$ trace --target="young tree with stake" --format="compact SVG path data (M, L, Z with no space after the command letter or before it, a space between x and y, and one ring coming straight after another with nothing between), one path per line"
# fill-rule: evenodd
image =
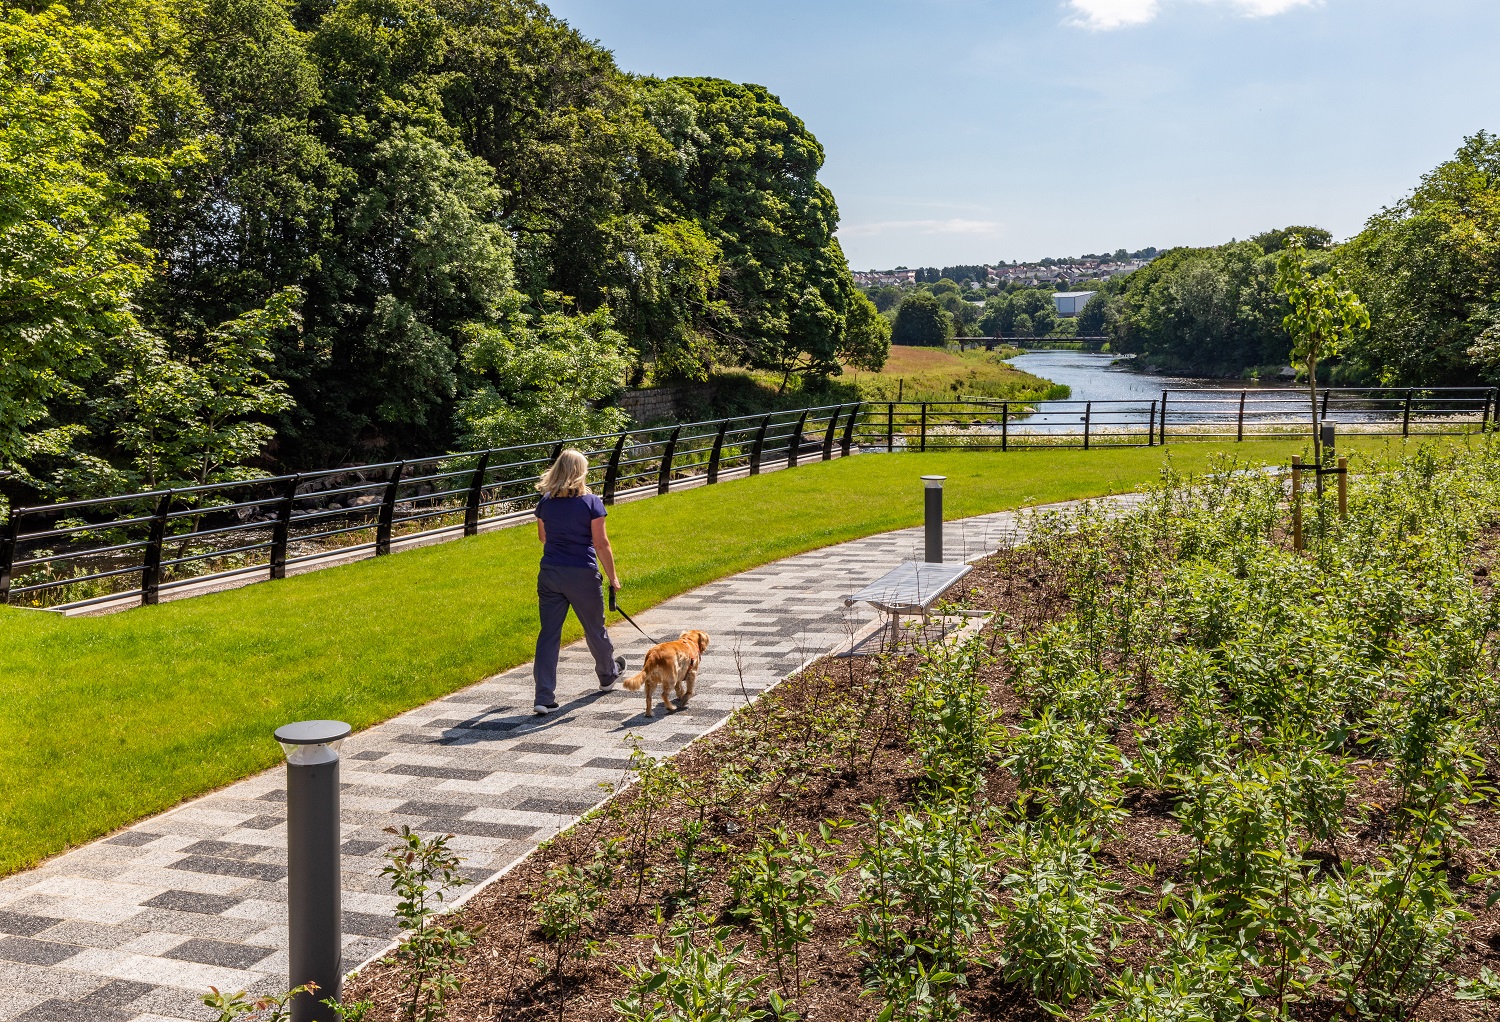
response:
M1357 295L1342 285L1342 276L1336 268L1320 275L1314 272L1307 259L1303 239L1299 234L1289 241L1279 261L1276 282L1276 292L1290 304L1290 310L1283 319L1283 325L1292 339L1292 359L1303 361L1309 388L1315 465L1321 466L1321 440L1319 432L1316 370L1319 359L1337 356L1359 328L1369 328L1371 318Z

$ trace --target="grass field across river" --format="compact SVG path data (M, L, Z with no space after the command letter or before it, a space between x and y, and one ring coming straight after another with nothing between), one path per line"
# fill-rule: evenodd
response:
M0 609L0 875L278 762L282 754L269 737L275 726L298 719L338 718L362 728L531 658L534 641L536 540L532 529L517 528L237 590L104 617L67 619L38 612ZM1156 478L1166 458L1190 472L1226 448L1250 459L1283 461L1302 447L1286 442L1091 451L866 455L669 495L613 508L609 520L631 609L646 607L725 575L810 549L921 522L920 474L947 474L947 514L951 519L1026 505L1133 490Z

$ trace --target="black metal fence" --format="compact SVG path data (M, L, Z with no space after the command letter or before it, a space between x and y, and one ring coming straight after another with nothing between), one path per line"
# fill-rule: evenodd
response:
M576 447L590 460L589 482L607 501L667 492L676 483L714 484L722 478L868 451L1008 450L1067 447L1150 446L1171 442L1308 435L1312 418L1306 390L1168 390L1149 400L1010 401L974 398L943 402L869 402L812 408L424 458L15 509L0 529L0 603L65 609L155 603L174 590L206 591L255 577L283 578L290 568L326 564L445 536L477 534L481 526L529 516L537 498L535 482L564 446ZM1495 389L1384 390L1336 388L1323 392L1320 414L1346 432L1407 436L1489 430L1498 408Z

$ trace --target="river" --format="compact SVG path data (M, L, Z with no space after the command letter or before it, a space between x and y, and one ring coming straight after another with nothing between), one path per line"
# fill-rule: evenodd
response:
M1178 391L1210 389L1234 392L1268 386L1249 382L1160 375L1133 371L1113 364L1120 356L1071 350L1032 350L1007 361L1014 367L1050 381L1070 387L1072 393L1067 401L1044 406L1026 419L1020 433L1059 433L1076 431L1085 411L1082 402L1098 402L1092 407L1091 420L1102 427L1143 428L1155 402L1160 402L1164 390ZM1219 406L1217 398L1207 399L1215 403L1207 405L1178 397L1172 416L1174 422L1221 421L1228 408Z
M1149 406L1151 401L1160 399L1161 391L1211 387L1240 389L1240 381L1231 381L1162 376L1132 371L1112 365L1120 356L1071 350L1033 350L1007 361L1015 368L1071 388L1070 400L1099 401L1128 400Z

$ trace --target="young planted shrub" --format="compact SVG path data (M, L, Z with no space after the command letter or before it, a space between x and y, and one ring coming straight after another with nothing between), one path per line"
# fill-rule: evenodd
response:
M763 952L774 962L781 991L796 997L801 987L800 950L811 937L818 910L828 903L828 895L838 896L835 878L819 865L832 855L815 847L805 834L793 834L783 828L775 828L770 839L762 839L753 850L742 857L730 880L733 901L730 916L748 927L758 938ZM832 831L825 826L824 841L831 839Z
M998 963L1006 979L1023 986L1043 1001L1066 1004L1094 990L1096 983L1095 973L1118 940L1118 925L1126 920L1113 905L1123 888L1102 880L1092 857L1098 848L1097 840L1077 831L1024 828L1015 833L1011 864L1001 883L1007 894L998 911L1000 938Z
M770 991L765 1009L757 1006L766 976L745 976L739 970L744 944L728 945L732 927L713 927L711 918L701 915L684 916L670 931L671 945L666 948L654 944L651 963L639 962L621 969L630 982L630 992L613 1003L621 1022L754 1022L768 1017L785 1020L797 1019L778 993Z
M460 859L447 847L448 836L425 838L405 825L399 830L389 829L399 840L390 851L382 874L390 879L392 891L399 899L395 914L402 929L409 932L385 963L398 967L403 998L400 1015L407 1022L434 1022L446 1016L446 1003L462 986L461 971L478 930L467 928L458 918L439 918L447 894L468 882L459 872Z

